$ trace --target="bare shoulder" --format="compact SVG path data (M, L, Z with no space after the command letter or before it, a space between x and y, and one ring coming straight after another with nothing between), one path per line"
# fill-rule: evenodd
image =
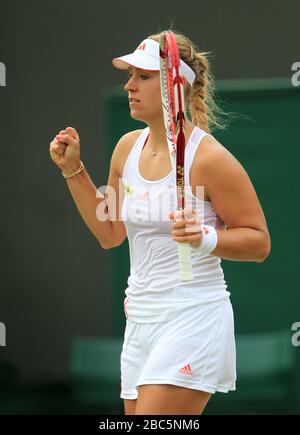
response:
M233 174L237 172L242 173L246 173L245 169L243 168L241 164L235 156L213 136L209 135L203 138L199 147L196 154L196 163L198 170L200 170L208 177L212 176L215 180L218 173L221 178L223 176L228 176L230 172Z
M124 166L130 152L133 146L140 135L142 133L143 129L140 129L128 132L121 137L115 147L113 154L118 175L120 178L122 175Z
M206 163L210 162L211 163L217 159L227 158L230 159L230 158L235 159L235 157L229 152L227 148L220 143L215 137L211 135L207 135L201 140L201 144L198 148L196 156L197 158L197 163L200 164L204 161Z
M249 177L246 171L236 157L224 146L215 138L211 135L207 135L202 140L197 150L194 161L191 176L192 184L205 186L205 198L210 202L214 203L219 195L224 198L224 193L229 191L233 192L237 187L245 191L250 188L251 182Z
M198 172L202 173L202 181L208 196L218 216L226 223L229 228L246 227L260 230L268 232L266 222L262 208L254 187L248 174L242 165L232 153L231 153L212 136L206 136L197 151Z

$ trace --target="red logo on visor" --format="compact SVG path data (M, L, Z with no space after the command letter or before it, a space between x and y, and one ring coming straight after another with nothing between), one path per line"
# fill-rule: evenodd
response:
M140 45L137 49L138 50L143 50L144 51L146 47L146 43L144 43Z

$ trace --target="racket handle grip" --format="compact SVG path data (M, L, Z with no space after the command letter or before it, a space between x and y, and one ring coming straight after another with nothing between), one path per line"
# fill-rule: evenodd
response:
M188 243L178 243L178 253L179 261L180 281L188 281L193 279L192 267L191 252L191 245Z

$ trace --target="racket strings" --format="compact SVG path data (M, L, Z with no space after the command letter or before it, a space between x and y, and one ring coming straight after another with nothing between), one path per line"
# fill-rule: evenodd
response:
M162 76L163 96L164 118L166 115L167 119L165 125L167 134L168 144L170 148L171 153L175 156L176 152L176 143L177 139L176 134L177 127L176 122L176 111L174 91L172 84L173 81L172 70L170 70L170 59L167 45L165 45L163 51L162 49L160 53L163 64Z
M167 73L168 88L169 102L169 112L171 128L172 138L175 144L177 141L177 132L178 128L176 116L176 99L174 90L173 69L168 68Z

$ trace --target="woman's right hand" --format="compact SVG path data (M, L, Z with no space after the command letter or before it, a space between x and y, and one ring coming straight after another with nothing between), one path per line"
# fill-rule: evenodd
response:
M79 168L80 164L80 139L78 133L73 127L69 127L65 130L61 130L59 133L50 144L50 148L49 149L51 158L56 165L66 174L71 173L75 171Z

